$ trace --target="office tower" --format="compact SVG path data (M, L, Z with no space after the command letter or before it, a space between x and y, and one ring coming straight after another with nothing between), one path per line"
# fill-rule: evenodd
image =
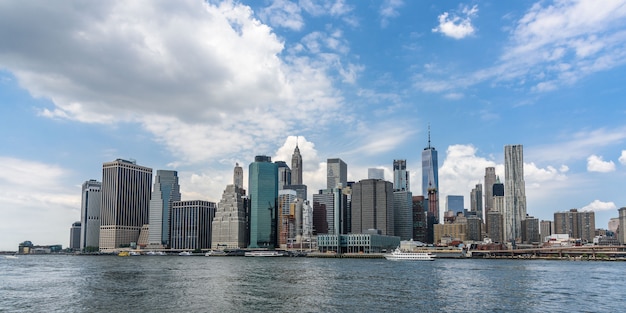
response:
M504 237L504 230L503 217L502 213L493 209L487 213L487 232L489 237L492 241L497 243L501 243L505 242Z
M284 186L291 185L291 179L292 181L291 174L292 176L291 170L288 166L286 162L282 161L275 161L276 166L277 164L278 170L278 189L280 190L284 189Z
M351 227L352 233L364 233L370 229L378 229L383 235L394 236L393 195L393 184L387 181L372 179L366 179L355 183L352 188L352 216Z
M500 214L504 214L505 208L505 192L504 185L500 181L498 176L495 182L492 189L493 203L493 210L502 213Z
M82 187L81 208L81 223L80 246L80 250L90 247L90 250L95 250L99 245L100 225L101 203L101 197L102 199L101 191L102 183L95 180L90 180L83 183Z
M283 187L283 189L288 190L292 190L296 191L296 194L298 199L307 200L307 185L301 185L303 184L297 185L292 185L294 184L290 185L287 185Z
M437 152L435 148L431 146L430 135L430 131L429 129L428 140L428 145L422 152L422 194L427 198L429 193L429 189L434 189L437 193L439 189L438 182L438 161Z
M321 190L316 194L313 195L313 226L316 234L328 234L335 235L348 233L347 223L348 219L347 199L347 195L343 193L343 188L334 188Z
M394 228L394 235L400 237L401 240L411 240L413 237L413 227L412 222L413 210L412 193L407 190L397 190L393 192Z
M525 186L523 166L523 145L506 145L504 150L505 158L505 210L503 215L505 226L505 240L515 240L520 239L522 234L521 227L521 222L526 216L526 205Z
M380 168L368 168L368 179L380 179L384 180L384 169Z
M522 222L522 242L528 244L539 243L543 241L540 238L539 220L531 216L527 216Z
M81 223L82 222L78 221L73 223L70 229L70 238L69 249L74 250L80 250L81 227Z
M211 223L215 214L215 203L201 200L192 200L190 201L175 201L172 203L171 218L171 249L187 249L191 250L200 249L211 249Z
M476 213L476 216L483 220L483 199L482 184L477 184L474 189L472 189L470 194L471 204L471 211Z
M556 234L567 234L574 239L580 239L584 242L592 243L595 236L595 213L591 211L578 212L578 209L572 209L567 212L554 212L554 225Z
M482 235L482 219L477 216L471 216L467 218L466 239L468 240L477 241L481 241L483 240Z
M277 204L278 192L278 166L272 162L270 156L256 156L254 162L249 165L249 185L250 216L249 220L250 236L250 248L277 248L277 214L278 208Z
M493 207L493 186L496 182L495 167L485 167L484 186L484 212L489 212Z
M619 215L619 220L618 237L619 242L623 245L626 244L626 230L623 229L626 227L626 207L620 207L622 208L618 209Z
M167 170L157 170L150 202L149 221L148 244L155 247L165 247L169 246L170 215L172 202L181 200L180 188L178 180L177 171Z
M394 160L393 163L394 183L393 181L394 191L400 191L404 190L406 191L410 191L410 172L406 170L406 160Z
M311 239L314 231L313 226L313 209L308 200L304 200L302 206L302 233L303 241L311 243Z
M284 190L279 190L278 195L278 205L279 219L278 223L279 245L285 248L287 244L294 241L296 236L296 218L295 205L297 198L297 194L296 190L286 189Z
M327 160L327 189L340 188L347 186L347 164L339 158L332 158Z
M446 211L449 211L454 212L454 217L458 213L463 213L464 211L464 197L461 195L449 195L447 196L446 197Z
M237 163L234 170L233 184L227 185L216 208L215 215L211 224L211 249L236 249L246 247L246 210L243 198L246 192L243 188L243 185L238 185L242 180L242 169Z
M101 251L112 251L123 246L127 246L137 242L142 226L148 223L150 196L151 196L152 168L137 165L135 161L118 159L114 161L103 163L101 218L99 245Z
M554 233L554 225L552 221L549 221L543 220L541 221L540 222L540 238L541 242L545 242L545 238L548 237Z
M302 158L300 152L297 143L292 156L291 167L292 175L291 180L291 184L296 185L301 185L303 184L302 173L303 169Z
M425 243L427 239L427 213L425 209L424 201L424 196L412 196L412 214L413 240L418 241Z

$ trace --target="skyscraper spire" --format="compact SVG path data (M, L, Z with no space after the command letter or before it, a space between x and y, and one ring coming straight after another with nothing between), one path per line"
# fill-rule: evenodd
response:
M428 124L428 148L432 147L431 146L430 129L430 124Z
M292 156L291 168L292 174L291 179L291 183L294 185L299 185L303 184L302 179L302 158L298 145L298 138L297 136L296 146L294 150L294 152Z

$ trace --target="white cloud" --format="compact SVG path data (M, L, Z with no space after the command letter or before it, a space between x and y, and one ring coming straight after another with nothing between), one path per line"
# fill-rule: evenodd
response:
M299 3L303 10L314 16L330 15L331 16L343 16L348 13L352 11L353 7L346 5L344 0L300 0Z
M619 161L622 165L626 165L626 150L622 150L621 155L618 160L619 160Z
M460 16L455 13L450 14L449 12L445 12L438 16L439 25L431 30L434 32L439 32L449 37L456 39L461 39L474 34L475 30L471 20L477 15L478 11L477 4L472 7L462 7Z
M594 201L587 205L582 208L581 211L596 211L594 212L603 211L614 211L618 208L617 207L614 202L603 202L599 200L594 200Z
M604 161L602 157L603 156L601 156L592 155L587 158L587 170L590 172L603 172L601 173L611 172L615 171L615 165L613 161Z
M71 172L56 165L0 156L0 209L0 250L17 250L17 244L25 240L30 240L37 244L60 244L67 246L71 224L80 219L80 187L68 188L64 180Z
M304 25L304 21L301 15L301 8L296 3L286 0L274 0L270 6L263 9L259 12L259 16L264 20L269 22L270 25L287 28L297 31L301 30Z
M381 17L381 27L385 28L388 24L390 19L399 16L399 11L397 10L405 4L402 0L385 0L380 7L379 14Z

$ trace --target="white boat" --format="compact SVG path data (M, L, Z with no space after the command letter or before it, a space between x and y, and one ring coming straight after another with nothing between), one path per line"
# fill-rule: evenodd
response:
M193 255L192 252L188 251L185 251L181 252L177 255L182 256L191 256Z
M205 256L225 256L228 254L225 251L221 250L212 250L205 253Z
M429 252L405 252L398 248L396 248L392 253L384 254L384 257L388 260L396 260L417 261L431 261L435 260L435 256Z
M249 251L244 254L247 257L281 257L285 255L281 252L277 251Z
M131 256L140 256L141 254L140 252L136 251L130 251L129 254Z
M17 259L19 258L15 255L5 255L5 258L8 259Z

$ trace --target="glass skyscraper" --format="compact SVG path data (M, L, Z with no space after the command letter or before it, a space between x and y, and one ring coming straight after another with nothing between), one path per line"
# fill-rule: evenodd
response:
M256 156L254 162L249 165L249 185L250 217L250 248L272 248L277 247L277 214L278 208L277 204L278 192L278 168L277 164L272 162L270 156Z
M439 214L438 196L439 192L438 181L438 161L437 152L435 148L431 146L430 137L430 131L429 133L428 145L422 152L422 189L423 195L429 204L428 207L428 211L438 222ZM429 194L433 194L433 196L429 196ZM430 199L434 197L436 199Z
M158 245L169 246L170 236L170 218L172 202L181 200L180 188L178 180L177 171L165 170L157 170L154 185L150 202L149 223L150 226L148 240L149 244L154 245Z

